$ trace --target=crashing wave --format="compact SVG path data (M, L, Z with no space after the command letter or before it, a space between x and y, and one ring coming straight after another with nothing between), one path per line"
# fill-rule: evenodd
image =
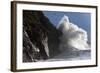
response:
M87 36L88 37L87 35L87 31L85 31L85 30L70 22L68 16L64 15L62 19L60 21L57 27L58 30L59 28L60 32L61 30L63 34L60 38L61 43L60 44L60 49L62 50L70 48L68 49L71 50L73 49L74 50L78 49L76 50L89 50L90 48L89 44L88 43L87 44L88 40Z

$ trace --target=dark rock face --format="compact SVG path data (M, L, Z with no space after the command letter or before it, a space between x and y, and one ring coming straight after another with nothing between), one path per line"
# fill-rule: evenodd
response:
M39 60L43 60L54 57L56 55L60 53L59 48L58 50L59 42L59 37L61 34L61 32L55 28L46 16L44 16L44 14L40 11L23 10L23 62L35 62Z

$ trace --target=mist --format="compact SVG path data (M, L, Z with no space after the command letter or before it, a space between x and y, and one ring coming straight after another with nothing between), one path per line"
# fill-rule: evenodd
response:
M59 47L61 51L68 50L68 51L77 50L90 50L90 45L86 42L88 42L88 38L87 31L86 31L80 27L75 24L71 22L70 21L68 16L64 15L61 20L60 20L58 25L57 28L59 30L62 32L62 36L58 39L60 39L60 43Z

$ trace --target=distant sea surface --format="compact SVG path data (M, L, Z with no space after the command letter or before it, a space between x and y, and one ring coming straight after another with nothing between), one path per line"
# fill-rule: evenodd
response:
M80 50L76 51L69 51L71 52L65 51L58 55L52 58L47 60L48 61L67 61L80 60L86 60L91 59L91 51L89 50Z

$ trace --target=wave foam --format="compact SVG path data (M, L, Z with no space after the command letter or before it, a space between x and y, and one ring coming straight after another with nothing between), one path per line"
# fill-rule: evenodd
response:
M83 29L74 24L70 22L68 16L65 16L64 14L64 16L59 23L57 27L58 30L59 28L60 32L61 30L63 34L60 38L61 42L60 44L60 48L61 50L70 48L71 49L72 48L80 50L89 50L90 48L88 42L87 44L88 39L87 36L87 32Z

